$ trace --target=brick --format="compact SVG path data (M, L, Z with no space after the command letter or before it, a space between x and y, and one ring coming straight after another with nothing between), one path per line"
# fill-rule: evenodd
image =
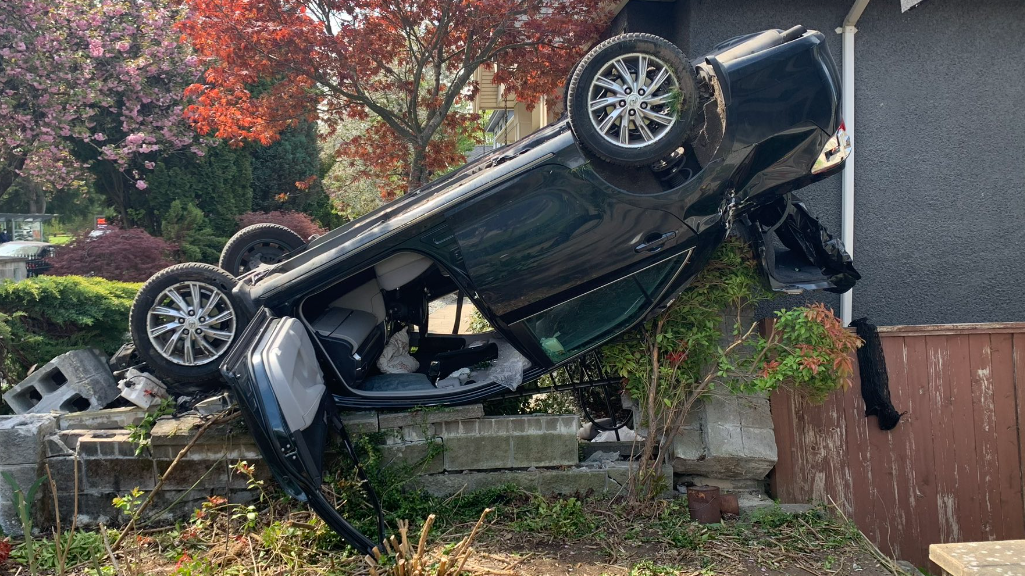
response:
M379 429L395 428L461 420L483 418L483 407L479 404L472 405L449 407L438 409L429 409L420 411L398 412L386 412L378 415Z
M60 430L84 430L123 429L130 425L139 425L148 413L145 409L134 407L114 408L88 412L77 412L60 415L58 425Z
M27 414L11 416L0 416L0 465L38 464L45 452L44 442L46 437L52 435L56 429L56 419L53 415L35 414Z
M413 467L412 471L417 474L429 474L442 472L444 468L444 457L442 452L435 453L433 457L427 460L430 453L444 447L442 441L439 437L431 442L423 441L388 445L381 447L382 463L386 466L403 465Z
M512 446L512 459L511 466L515 468L525 468L533 466L544 467L553 466L574 465L579 462L578 442L575 434L561 433L547 433L515 435L511 436Z

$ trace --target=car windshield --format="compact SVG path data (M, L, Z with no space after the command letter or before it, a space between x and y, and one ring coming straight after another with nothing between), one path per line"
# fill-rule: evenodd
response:
M21 257L30 258L36 256L39 251L39 247L37 246L14 243L8 243L4 244L0 244L0 257Z

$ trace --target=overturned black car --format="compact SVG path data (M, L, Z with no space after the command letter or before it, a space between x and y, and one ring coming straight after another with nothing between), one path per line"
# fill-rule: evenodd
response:
M846 253L795 198L792 191L839 172L851 149L840 115L838 75L821 33L798 28L773 30L729 40L692 64L676 46L656 36L629 33L600 43L575 67L567 92L567 117L307 244L287 229L263 224L242 230L225 248L220 267L182 264L157 273L141 290L131 311L131 331L139 354L154 372L182 386L222 378L229 384L278 481L291 495L306 501L355 547L366 553L375 543L348 524L326 501L320 490L325 446L332 431L346 437L337 411L351 409L394 409L475 402L513 390L574 361L664 308L693 278L731 231L746 236L757 250L773 289L788 291L815 289L847 291L859 277ZM471 304L491 329L472 334L460 329Z

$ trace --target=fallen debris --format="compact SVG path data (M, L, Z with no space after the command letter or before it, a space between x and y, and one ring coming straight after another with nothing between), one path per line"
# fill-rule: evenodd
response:
M100 410L119 397L120 391L103 353L92 349L80 349L61 354L34 372L3 395L3 400L16 414L59 412L74 412Z
M146 409L159 405L165 399L169 397L166 387L161 381L151 374L141 372L135 368L129 368L126 372L124 378L118 383L118 387L121 391L120 396L140 407Z

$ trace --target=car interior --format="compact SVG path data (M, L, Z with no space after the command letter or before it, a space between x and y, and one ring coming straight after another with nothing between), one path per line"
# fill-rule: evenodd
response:
M321 352L335 369L341 384L356 393L373 395L444 392L456 387L474 386L497 382L515 389L522 379L522 372L530 364L511 344L488 325L473 334L468 325L473 306L442 266L423 254L400 251L320 292L305 299L300 306L301 319L307 325ZM487 323L478 315L474 324Z

